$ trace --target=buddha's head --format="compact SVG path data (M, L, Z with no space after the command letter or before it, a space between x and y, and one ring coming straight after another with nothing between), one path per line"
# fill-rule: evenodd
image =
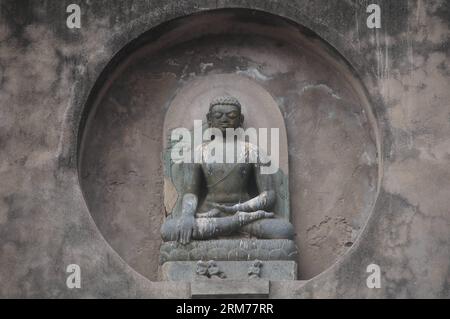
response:
M241 105L238 100L234 97L230 96L221 96L215 98L211 101L207 115L207 119L209 127L221 129L220 130L225 134L227 128L235 129L242 126L244 119L244 117L241 111Z

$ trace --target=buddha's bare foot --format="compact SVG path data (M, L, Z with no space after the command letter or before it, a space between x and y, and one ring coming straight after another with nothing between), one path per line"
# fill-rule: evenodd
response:
M213 209L207 212L203 213L197 213L196 216L198 218L210 218L218 216L221 212L221 211L215 208L213 208Z
M239 220L240 225L245 225L254 221L265 218L270 218L275 217L273 213L266 212L262 210L258 210L260 211L252 212L238 212L233 216Z
M262 216L259 218L273 218L275 216L274 213L268 212L261 210L254 212L259 215L257 216Z

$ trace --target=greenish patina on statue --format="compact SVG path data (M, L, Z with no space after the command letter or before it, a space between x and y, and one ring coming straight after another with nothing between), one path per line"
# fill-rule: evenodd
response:
M276 183L280 181L280 174L261 174L261 163L244 162L226 163L212 163L205 161L200 163L183 163L170 165L170 175L179 197L179 202L161 227L161 233L164 241L175 241L185 245L194 240L207 240L229 238L286 239L292 239L294 235L294 230L292 225L286 217L286 212L278 213L273 209L277 207L289 207L276 204L279 197L276 191ZM207 121L209 127L219 129L225 140L227 129L235 129L241 127L244 121L240 103L236 98L229 96L215 98L210 104ZM259 153L255 145L245 142L245 155L248 159L254 152ZM201 145L202 156L207 153L210 141ZM233 139L231 143L239 143ZM285 182L281 177L281 183Z

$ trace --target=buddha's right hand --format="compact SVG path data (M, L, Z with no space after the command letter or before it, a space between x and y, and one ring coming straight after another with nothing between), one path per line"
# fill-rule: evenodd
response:
M179 242L184 245L189 243L192 237L195 225L195 217L193 216L182 216L179 220L177 226L176 240Z

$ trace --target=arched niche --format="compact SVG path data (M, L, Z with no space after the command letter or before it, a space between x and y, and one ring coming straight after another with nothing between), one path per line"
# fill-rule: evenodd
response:
M271 95L255 81L239 74L208 74L210 75L198 76L178 89L168 108L164 121L164 128L163 145L166 150L170 141L170 133L176 128L185 128L193 133L194 121L201 121L206 129L206 114L209 108L209 104L215 97L228 95L236 98L240 101L244 117L243 130L254 129L258 133L263 129L267 134L267 142L260 146L269 153L277 153L277 158L273 163L280 169L273 174L274 186L277 197L275 208L277 215L290 220L288 180L288 150L287 135L283 117L277 104ZM164 162L165 169L164 190L164 199L166 215L171 212L180 196L176 191L169 174L168 169L171 162L169 149ZM274 128L278 133L278 142L272 146L271 141L271 132Z
M92 94L79 149L79 173L82 190L91 214L104 238L130 266L151 280L156 280L160 239L159 229L165 215L164 198L163 162L165 119L171 115L170 108L180 91L203 78L223 75L239 78L263 89L275 101L286 127L287 152L283 154L288 164L291 217L297 232L296 242L299 249L299 278L308 279L329 267L351 247L369 216L377 194L379 141L374 117L363 87L345 60L322 40L309 30L283 18L258 11L242 9L224 9L204 12L169 21L149 31L121 51L119 60L108 66L104 81Z

